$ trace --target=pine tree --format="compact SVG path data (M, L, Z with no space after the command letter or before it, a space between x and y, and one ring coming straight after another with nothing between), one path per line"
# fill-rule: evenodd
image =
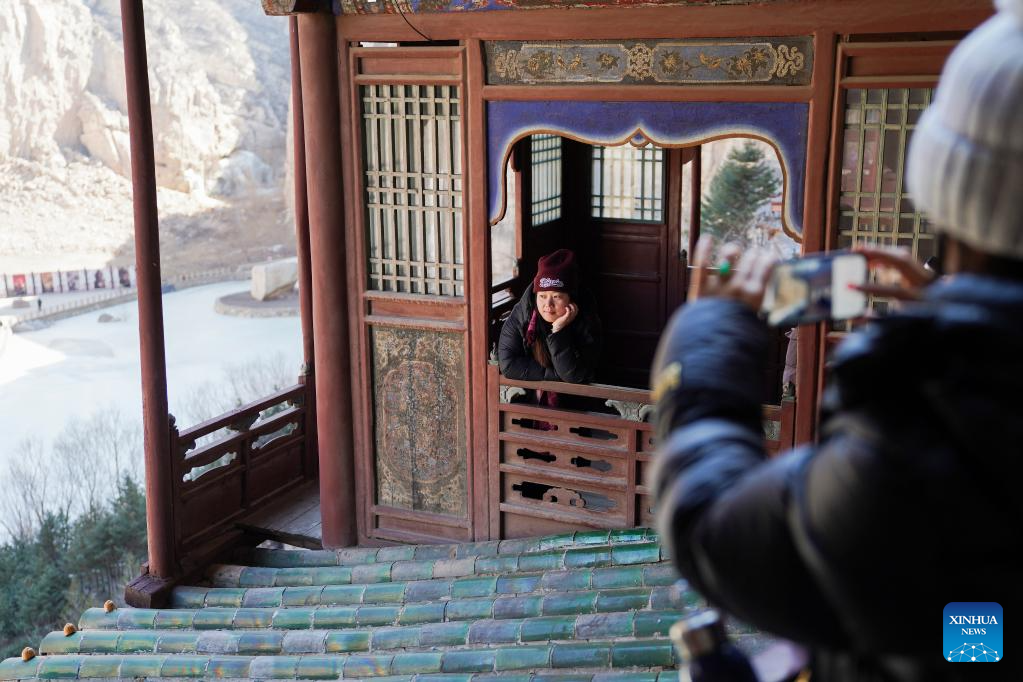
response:
M747 139L745 144L730 151L726 160L711 181L708 195L701 201L701 228L704 233L712 235L719 241L733 241L744 245L748 241L747 234L754 222L758 209L768 200L777 194L780 188L780 181L759 147Z

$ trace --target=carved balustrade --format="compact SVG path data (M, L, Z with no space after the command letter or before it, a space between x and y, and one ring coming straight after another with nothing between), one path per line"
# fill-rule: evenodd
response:
M607 385L517 381L501 376L496 364L489 367L490 404L490 497L500 502L490 517L492 536L511 537L586 527L615 528L653 524L652 498L645 484L655 449L652 424L647 421L652 415L650 391ZM765 447L770 455L792 446L794 431L795 400L785 399L781 405L764 405ZM538 390L558 392L559 396L575 396L589 400L590 410L552 408L533 404L529 394Z
M315 447L307 447L308 426L307 421L306 386L300 383L179 432L173 421L171 427L174 539L182 569L187 572L239 536L234 524L243 516L316 475Z

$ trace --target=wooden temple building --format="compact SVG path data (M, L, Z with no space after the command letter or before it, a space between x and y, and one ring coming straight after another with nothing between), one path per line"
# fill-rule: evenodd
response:
M908 247L923 260L933 254L933 234L904 191L906 142L955 43L993 12L987 0L261 0L265 11L291 24L296 216L305 365L294 386L202 424L176 424L167 409L154 160L141 0L122 0L130 111L144 401L149 561L127 590L128 609L88 611L74 633L48 636L37 659L0 663L0 679L43 677L386 677L390 680L495 678L654 682L676 676L666 626L699 599L679 586L651 533L652 501L643 480L654 450L649 423L648 371L659 333L684 298L688 256L701 230L701 194L708 147L729 137L756 140L778 164L781 191L771 204L783 234L808 253L869 241ZM594 385L534 384L503 378L491 355L503 318L534 275L537 257L562 246L576 250L605 326L604 359ZM800 333L794 390L781 390L782 337L768 383L777 387L764 406L765 441L776 451L813 438L827 352L842 330L820 325ZM584 396L597 410L553 409L519 401L537 387ZM268 538L313 550L253 549Z

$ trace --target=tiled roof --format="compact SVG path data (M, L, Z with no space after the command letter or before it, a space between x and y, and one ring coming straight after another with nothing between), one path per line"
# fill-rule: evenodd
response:
M239 555L240 564L211 566L203 585L175 588L170 609L89 609L82 616L76 633L53 632L44 638L37 658L9 659L0 663L0 680L41 679L151 678L370 679L379 682L675 682L677 657L666 635L670 626L699 601L665 561L654 533L641 529L573 533L524 540L320 551L251 550Z

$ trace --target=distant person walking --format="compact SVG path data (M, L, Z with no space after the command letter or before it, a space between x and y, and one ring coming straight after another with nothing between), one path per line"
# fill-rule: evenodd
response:
M37 297L37 310L41 312L42 305L43 305L41 297Z

